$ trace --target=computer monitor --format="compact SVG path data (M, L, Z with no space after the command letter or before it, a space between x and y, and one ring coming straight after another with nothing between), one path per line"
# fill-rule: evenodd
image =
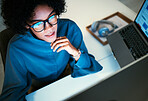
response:
M135 61L124 67L120 70L114 74L110 77L92 87L85 91L72 97L66 100L75 101L148 101L148 53L147 55Z

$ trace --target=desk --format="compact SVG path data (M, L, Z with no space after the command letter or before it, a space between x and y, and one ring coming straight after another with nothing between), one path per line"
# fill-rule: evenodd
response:
M120 67L112 54L109 44L104 46L102 44L86 31L85 27L90 24L94 21L99 20L114 13L118 11L120 12L132 20L136 17L136 13L131 10L127 7L117 0L70 0L66 0L67 6L67 12L62 15L61 17L63 18L67 18L71 19L77 23L81 30L83 34L85 44L88 49L89 53L93 54L98 62L103 66L103 70L97 73L77 78L72 78L70 75L63 78L32 93L26 96L27 101L56 101L63 100L83 91L102 81L111 75L116 71L120 69Z

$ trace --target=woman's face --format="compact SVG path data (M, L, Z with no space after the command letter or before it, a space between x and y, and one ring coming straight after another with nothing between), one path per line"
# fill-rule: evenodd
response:
M51 25L46 21L45 24L45 29L40 32L36 32L33 28L28 26L28 28L30 28L34 34L35 34L38 39L43 40L47 42L51 42L55 41L55 40L57 36L57 24ZM46 5L39 5L35 8L34 12L34 16L30 19L34 22L29 23L27 23L31 26L38 22L40 21L38 20L42 20L43 21L48 19L49 18L50 20L50 15L51 17L54 13L55 15L55 12L51 12L54 10ZM52 17L51 18L52 20Z

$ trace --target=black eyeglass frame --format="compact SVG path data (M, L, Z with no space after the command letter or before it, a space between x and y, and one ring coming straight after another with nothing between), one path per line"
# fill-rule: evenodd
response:
M42 32L45 28L46 27L46 22L48 22L48 24L50 24L51 28L52 26L57 24L57 22L55 24L52 24L47 20L54 15L54 16L58 16L55 14L52 15L53 12L55 11L54 10L49 14L48 18L46 20L32 20L30 22L36 22L35 24L31 25L27 24L30 27L33 28L34 31L36 32ZM37 31L33 27L35 24L39 22L43 22L44 23L44 26L43 29L39 31ZM35 21L38 21L38 22ZM57 18L58 19L58 18Z

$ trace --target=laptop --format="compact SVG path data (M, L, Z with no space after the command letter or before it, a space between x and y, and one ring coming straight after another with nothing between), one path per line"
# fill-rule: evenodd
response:
M112 50L112 51L120 66L121 67L123 67L132 62L142 57L147 54L148 54L148 0L145 0L134 21L126 26L113 33L108 36L107 37L108 42Z
M148 101L148 54L134 61L122 68L111 76L107 78L101 82L92 87L88 89L87 90L75 95L68 99L66 100L71 101Z

